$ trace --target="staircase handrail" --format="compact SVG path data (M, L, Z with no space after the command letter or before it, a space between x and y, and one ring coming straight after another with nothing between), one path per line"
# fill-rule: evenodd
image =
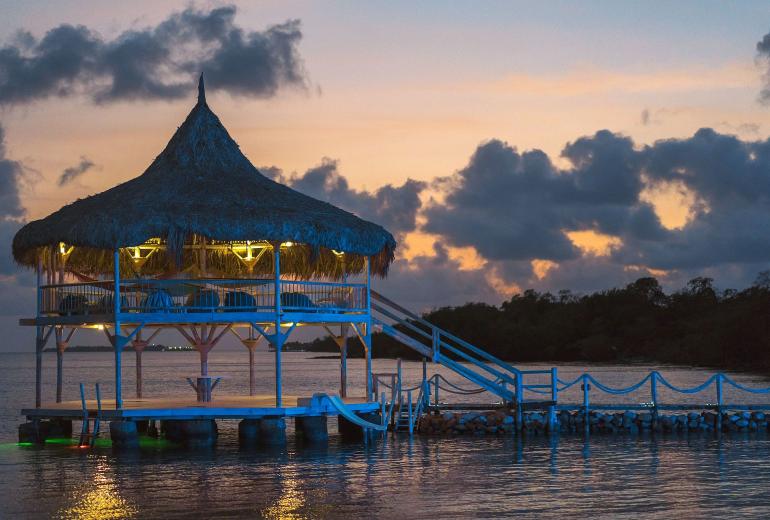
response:
M375 291L371 291L372 297L394 308L410 318L426 326L431 330L436 330L441 335L457 343L490 362L494 363L516 375L520 374L520 370L487 352L471 344L466 341L420 317L396 303ZM407 320L402 320L394 316L375 304L371 306L376 310L402 323L408 324ZM424 331L418 331L428 339L433 339ZM416 327L412 326L408 328L415 329ZM445 341L441 343L448 345Z

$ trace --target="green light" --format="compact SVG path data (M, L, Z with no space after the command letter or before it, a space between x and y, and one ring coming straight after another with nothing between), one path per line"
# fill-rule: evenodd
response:
M73 445L78 444L76 443L78 442L71 438L51 438L44 440L45 444L68 445Z
M147 448L160 449L177 447L177 444L163 438L158 438L147 436L139 436L139 444L141 448Z

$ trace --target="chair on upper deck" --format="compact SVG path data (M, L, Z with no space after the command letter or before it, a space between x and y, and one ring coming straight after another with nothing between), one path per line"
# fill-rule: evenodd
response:
M281 307L291 310L296 310L304 312L317 312L318 307L306 294L295 292L288 292L284 293L281 293Z
M255 311L257 307L255 297L247 292L243 291L230 291L225 296L223 310L233 312L244 312Z

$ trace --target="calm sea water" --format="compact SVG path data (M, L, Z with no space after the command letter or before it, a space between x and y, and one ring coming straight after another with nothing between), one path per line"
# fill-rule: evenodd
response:
M767 434L623 436L534 436L521 438L392 438L368 444L340 444L330 420L332 438L326 448L305 448L295 445L290 423L288 446L277 451L239 451L234 423L223 422L217 448L204 452L188 452L153 442L134 453L115 453L107 446L82 451L66 445L48 444L43 448L19 447L15 442L20 408L34 404L34 355L0 353L0 518L105 518L248 517L293 518L577 517L770 517L770 438ZM190 395L183 376L194 374L198 367L195 353L149 353L144 355L145 395ZM309 395L318 390L335 391L339 380L338 362L302 353L284 355L285 394ZM601 381L614 387L632 384L654 367L676 385L693 386L707 379L709 371L647 366L606 367L561 366L560 377L570 380L587 368ZM65 399L78 399L77 383L101 382L109 394L113 360L109 353L68 353L65 358ZM247 393L246 351L221 351L211 353L211 372L226 377L219 392L237 394ZM260 353L260 392L272 392L272 354ZM46 353L44 397L54 399L55 355ZM363 389L364 369L361 360L349 360L350 389ZM406 383L420 381L421 364L404 362ZM125 358L125 393L132 394L133 354ZM768 379L738 373L736 380L752 386L770 386ZM375 371L393 371L393 360L375 360ZM639 402L649 400L645 390L625 399ZM712 402L714 393L705 392L694 401ZM467 386L461 379L443 371L451 381ZM578 394L563 399L578 402ZM492 401L482 395L472 399Z

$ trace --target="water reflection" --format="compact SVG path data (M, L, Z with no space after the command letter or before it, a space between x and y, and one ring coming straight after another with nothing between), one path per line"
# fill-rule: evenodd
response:
M112 474L112 470L105 457L100 457L96 460L92 460L92 469L93 475L90 482L79 482L75 491L71 494L70 505L60 510L53 516L64 519L103 520L132 518L137 514L138 509L121 496L117 485Z
M767 434L749 437L572 435L495 438L479 437L389 439L356 444L342 444L333 434L328 446L296 445L291 435L285 449L238 451L235 431L224 430L218 448L208 452L191 452L170 448L145 448L128 455L101 448L84 452L53 444L38 450L19 448L0 451L0 500L4 508L3 516L79 518L181 517L205 512L206 516L230 516L280 518L375 517L434 518L438 516L508 516L518 514L626 515L651 514L711 516L727 507L734 514L770 516L765 494L770 485L770 475L765 470L770 444Z

